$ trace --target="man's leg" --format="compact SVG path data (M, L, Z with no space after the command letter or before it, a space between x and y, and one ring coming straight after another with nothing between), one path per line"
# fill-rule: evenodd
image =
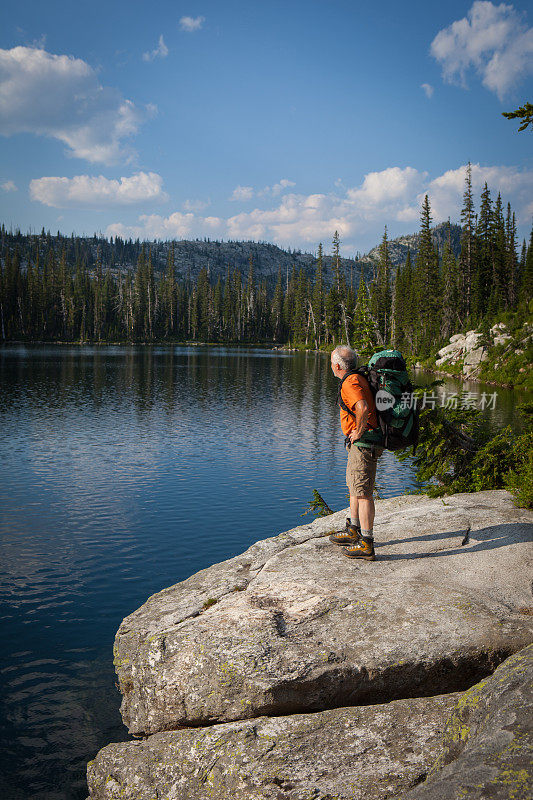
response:
M352 522L357 519L359 520L360 527L367 530L372 529L375 516L375 507L373 497L358 497L350 493L350 512Z
M359 511L358 500L360 499L351 492L350 493L350 513L352 524L355 524L355 521L359 519Z
M368 496L360 496L355 498L358 509L360 525L360 538L358 542L344 550L344 555L353 558L360 558L373 561L375 558L373 538L373 529L375 510L373 495ZM352 514L352 495L350 498L350 506Z
M356 502L358 507L361 530L367 530L365 531L373 530L373 527L375 515L375 508L373 496L365 497L356 498Z
M346 531L339 532L328 537L332 543L339 545L352 545L357 543L360 538L360 523L358 513L358 505L359 499L352 487L353 477L353 463L354 457L357 458L357 453L352 452L358 450L353 446L351 454L349 450L346 475L347 486L350 496L350 517L347 521L347 526Z
M375 510L373 495L378 455L381 455L382 450L374 452L369 449L355 447L351 462L351 470L346 471L350 473L347 479L350 490L350 513L353 514L356 508L359 516L361 538L358 543L344 549L344 555L353 558L360 558L373 561L375 558L373 542L373 529Z
M360 538L360 524L358 514L358 498L350 492L350 517L347 521L346 531L339 532L330 536L329 538L332 543L339 545L347 545L356 544Z

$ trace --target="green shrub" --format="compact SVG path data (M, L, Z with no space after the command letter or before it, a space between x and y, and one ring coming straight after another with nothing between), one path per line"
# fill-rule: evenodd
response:
M515 467L510 470L505 479L505 487L514 494L516 505L528 508L533 509L533 433L529 432L518 438L516 442L515 449L517 452L517 463Z
M492 437L487 433L482 414L477 408L446 409L441 407L422 409L420 416L420 440L414 460L417 480L426 485L422 490L431 496L441 496L447 494L505 488L512 492L518 505L533 508L533 405L524 405L518 409L525 419L525 433L518 436L509 426ZM407 458L411 452L404 452L399 459Z

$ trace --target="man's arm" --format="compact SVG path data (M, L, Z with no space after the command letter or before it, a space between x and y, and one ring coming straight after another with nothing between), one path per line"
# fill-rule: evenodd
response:
M370 412L370 408L364 399L361 399L355 404L354 411L356 415L355 426L354 430L349 435L350 440L352 443L360 438L367 428L367 423Z

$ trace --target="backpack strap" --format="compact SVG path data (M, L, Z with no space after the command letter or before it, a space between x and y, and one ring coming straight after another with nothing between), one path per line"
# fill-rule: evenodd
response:
M359 368L348 371L343 377L340 382L337 395L337 402L339 406L355 419L357 418L355 413L349 408L342 397L342 386L347 378L352 375L361 375L367 382L371 390L371 387L367 377L368 373L368 368L366 365ZM372 430L380 430L380 426L372 426L367 422L368 427Z

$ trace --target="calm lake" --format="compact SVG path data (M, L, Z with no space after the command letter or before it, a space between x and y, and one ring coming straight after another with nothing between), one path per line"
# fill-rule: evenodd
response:
M6 800L80 800L86 797L85 766L103 744L128 738L120 719L112 660L112 641L122 618L140 606L149 595L205 567L243 551L255 541L312 520L312 516L301 517L316 487L334 510L346 507L345 458L335 402L337 386L325 355L211 347L104 347L15 346L0 348L0 616L2 651L0 667L0 798ZM382 497L394 496L414 487L411 465L386 452L379 463L377 484ZM515 407L526 395L499 389L486 410L487 424L494 428L516 421ZM496 388L472 384L463 386L477 398L494 393ZM444 391L458 391L460 383L448 379ZM426 384L433 376L416 375L417 383Z

